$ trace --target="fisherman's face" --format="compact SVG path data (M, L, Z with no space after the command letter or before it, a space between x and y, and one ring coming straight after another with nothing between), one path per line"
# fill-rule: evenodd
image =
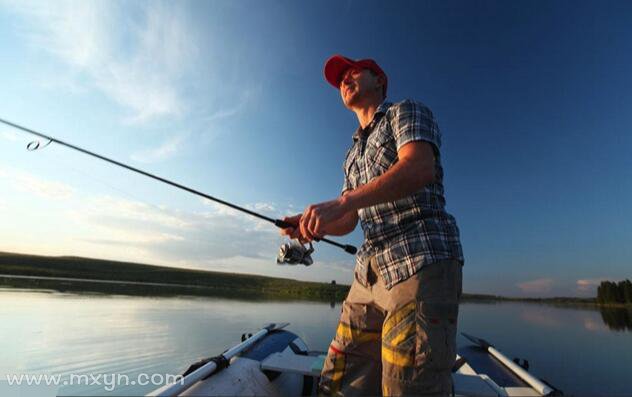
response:
M347 108L349 108L361 105L369 99L371 99L375 96L381 96L383 84L378 76L374 75L369 69L349 68L344 74L340 86L340 92L343 102Z

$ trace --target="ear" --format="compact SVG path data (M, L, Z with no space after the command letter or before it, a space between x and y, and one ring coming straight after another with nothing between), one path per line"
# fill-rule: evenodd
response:
M384 97L385 95L384 91L385 81L386 83L385 76L383 75L378 75L377 78L378 86L380 90L383 94Z

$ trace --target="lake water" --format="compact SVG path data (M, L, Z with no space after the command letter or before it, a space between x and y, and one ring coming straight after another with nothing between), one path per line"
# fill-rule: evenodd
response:
M302 337L312 350L326 350L335 330L340 307L324 303L288 302L250 302L211 298L163 298L81 295L0 289L0 382L8 374L60 374L67 377L71 374L127 374L133 380L139 374L177 374L197 359L214 355L239 342L242 333L253 332L269 322L291 322L289 329ZM508 356L528 359L535 374L547 380L570 395L632 395L632 336L626 312L602 315L599 310L557 307L525 303L462 303L459 330L487 339ZM74 385L60 388L59 393L65 395L101 395L106 393L103 386ZM153 390L155 386L129 386L117 386L110 395L141 395ZM468 343L461 336L459 344Z

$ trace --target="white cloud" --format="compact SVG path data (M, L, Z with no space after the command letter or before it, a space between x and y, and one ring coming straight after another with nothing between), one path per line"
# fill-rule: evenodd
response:
M241 103L229 108L223 108L219 109L210 115L203 118L203 121L207 122L221 119L228 118L233 116L239 112L243 106L242 103Z
M30 173L11 168L4 168L0 167L0 179L5 179L9 183L19 190L33 193L39 196L51 199L61 200L70 198L73 194L73 188L69 185L56 181L48 181L35 176Z
M605 280L609 279L607 278L601 277L603 278L585 279L580 279L576 281L577 289L577 290L582 292L595 291L600 283Z
M553 279L549 278L542 278L538 279L527 281L516 284L519 289L526 293L545 293L551 291L554 283Z
M131 155L131 158L136 161L143 163L150 163L165 160L175 155L181 146L186 137L183 133L179 135L174 135L157 147L143 150L135 153Z
M99 245L124 247L143 252L158 264L178 262L192 264L227 258L237 255L251 258L274 257L278 249L280 238L275 228L266 221L266 227L259 226L260 221L249 216L223 207L210 205L202 212L186 212L113 197L99 197L82 201L82 206L73 210L67 214L67 218L79 221L86 229L94 231L89 239L81 238L81 241ZM271 205L262 203L266 208Z
M246 222L249 224L249 229L256 229L258 230L262 228L269 229L271 224L270 222L256 218L251 215L241 212L237 210L210 200L202 198L201 201L204 206L209 208L209 210L202 213L206 218L225 217L234 217ZM256 202L258 203L239 205L244 208L261 214L269 217L274 218L280 213L287 213L282 211L278 211L276 206L272 203Z
M260 212L270 213L275 211L276 210L275 206L269 203L254 203L253 205L249 205L246 207L254 210Z
M14 142L19 140L20 138L17 132L13 131L6 129L8 130L1 130L0 133L0 137L6 140L12 141Z
M0 184L8 189L25 190L49 197L70 197L68 210L51 212L44 223L38 225L36 232L46 233L46 244L39 244L37 233L32 234L33 240L28 244L10 238L3 241L5 250L58 255L78 255L139 262L152 264L222 271L249 273L317 281L329 281L334 278L340 283L350 283L353 264L352 258L336 262L320 260L318 251L313 256L316 262L308 268L301 266L277 266L275 260L279 247L285 241L272 224L214 203L208 203L199 211L184 211L117 197L84 195L79 191L74 193L70 186L42 180L29 174L5 167L0 169ZM243 206L271 215L278 206L271 203L259 202ZM0 234L5 233L10 236L15 226L0 228ZM58 225L66 225L57 232L50 234L48 230L57 230ZM33 216L37 216L37 212L46 208L34 208ZM10 220L4 225L9 225L17 220ZM0 211L4 204L0 198Z
M126 220L130 223L143 224L146 226L151 226L152 230L161 229L178 230L189 229L193 227L192 223L186 219L186 214L182 214L177 211L164 208L161 208L140 202L108 196L102 196L91 199L86 206L82 210L84 215L92 219L96 218L111 217ZM165 232L161 234L169 234Z
M212 270L226 272L253 274L264 275L274 277L286 278L320 282L330 282L335 279L338 284L351 284L353 276L352 265L353 259L349 263L337 262L327 262L319 260L316 253L314 256L315 261L314 264L308 267L301 265L277 265L275 258L276 252L268 252L267 255L260 258L253 258L237 255L219 260L213 259L196 264L194 267L204 270Z
M325 262L318 265L326 267L332 270L351 274L352 271L355 265L355 260L352 258L348 260L338 261L331 261ZM353 278L350 275L349 278Z
M38 1L22 1L8 2L11 8L26 19L27 29L22 29L36 50L46 51L74 69L82 77L86 77L90 85L95 87L110 98L131 111L130 122L140 122L163 116L177 116L182 114L185 107L183 98L178 88L178 81L196 56L197 50L185 16L178 3L123 3L108 1L67 1L50 2Z
M134 246L138 247L143 246L149 246L155 244L162 244L175 241L183 241L184 237L177 235L165 233L158 233L145 231L141 233L139 233L132 231L121 230L120 228L109 228L115 235L115 237L111 239L99 238L87 238L83 240L89 242L101 245L107 245L123 247L129 247ZM102 224L101 229L107 229Z
M202 121L205 122L214 121L222 119L229 118L241 112L252 99L258 95L259 95L262 89L261 86L256 86L248 89L243 90L236 103L231 106L218 108L216 111L207 116L202 118Z

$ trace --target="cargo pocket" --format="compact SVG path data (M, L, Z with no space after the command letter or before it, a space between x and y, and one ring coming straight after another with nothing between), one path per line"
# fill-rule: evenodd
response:
M382 356L383 375L390 378L402 380L410 379L414 372L417 333L416 320L417 301L411 301L397 310L388 317L384 323L382 334L382 348L381 352Z
M374 395L379 392L379 378L380 368L379 353L381 333L378 329L382 322L380 313L370 306L345 302L335 336L330 345L321 376L320 392L325 395L349 394Z
M419 335L417 342L415 361L415 366L418 367L421 373L428 371L433 372L450 372L454 363L456 356L456 336L458 309L458 304L449 303L420 302L417 314L417 331Z
M355 353L359 348L360 352L366 349L372 344L379 343L381 333L379 330L382 316L380 312L372 306L344 301L340 321L339 321L334 339L343 349L347 353Z

